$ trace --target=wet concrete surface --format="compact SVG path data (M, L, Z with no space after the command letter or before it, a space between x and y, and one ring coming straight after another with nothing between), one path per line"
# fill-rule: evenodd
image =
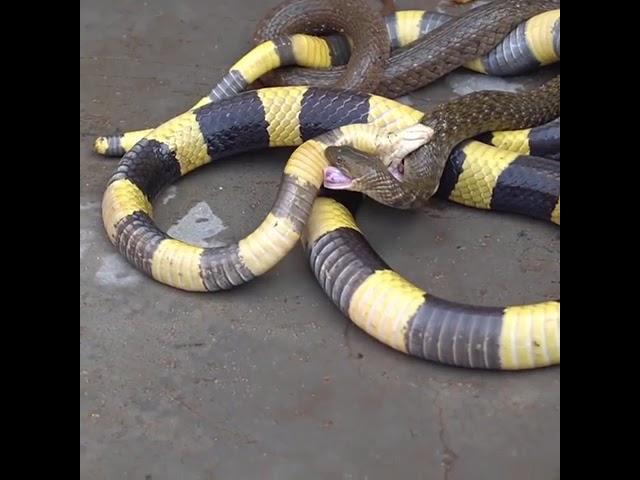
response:
M81 1L80 186L80 472L83 479L343 478L348 479L420 478L431 479L559 479L560 367L526 372L482 372L446 367L407 357L375 341L353 325L333 305L317 285L299 246L269 274L237 290L216 294L185 293L156 283L129 266L108 242L103 231L99 208L102 191L117 162L96 156L91 149L94 136L120 129L139 129L158 124L192 106L249 47L254 25L276 1ZM539 301L559 296L559 230L547 224L515 216L482 212L435 200L424 212L399 212L368 202L358 219L364 232L386 261L410 280L438 296L485 305ZM203 245L220 245L240 238L258 225L272 204L289 149L251 153L219 161L190 174L163 192L154 205L158 223L176 237ZM521 89L551 75L549 70L525 79L494 80L461 70L402 100L422 109L446 98L480 88ZM447 1L398 2L400 8L444 8L456 12Z

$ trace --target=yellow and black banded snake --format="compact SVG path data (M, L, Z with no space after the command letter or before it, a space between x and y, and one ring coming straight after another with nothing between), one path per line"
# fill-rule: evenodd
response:
M317 199L329 164L324 152L329 145L351 145L370 154L412 135L416 126L424 123L425 113L388 98L356 91L310 86L275 87L241 92L269 70L282 65L281 52L289 54L288 63L317 68L331 63L317 55L316 47L306 48L321 61L305 61L304 45L325 45L325 52L335 48L335 44L307 39L308 35L291 35L289 44L266 42L239 61L214 89L218 95L206 97L190 110L153 129L111 139L104 137L96 141L96 151L112 155L125 154L108 183L103 200L103 221L110 240L131 263L160 282L185 290L214 291L235 287L265 273L279 262L302 238L316 276L331 299L358 325L381 342L406 353L449 364L474 368L519 369L559 364L559 302L545 302L533 305L494 308L462 305L430 296L395 273L370 248L358 230L351 211L328 192ZM287 163L277 198L267 218L255 231L237 243L221 248L200 248L169 237L152 221L152 202L161 189L187 173L218 158L245 151L278 146L298 146ZM532 122L528 116L517 131L494 131L479 138L494 145L475 140L457 141L440 173L438 195L477 208L514 211L559 223L559 162L534 156L542 138L555 138L559 121L553 123L554 101ZM501 93L511 112L524 97L528 111L547 96L544 86L521 94ZM547 43L560 45L554 29L547 29ZM480 92L476 97L495 103L493 92ZM535 185L536 192L518 182L524 177ZM230 81L234 71L242 73L242 83ZM483 61L470 59L460 65L478 66ZM523 197L536 196L536 207ZM481 129L465 139L487 131ZM394 16L400 22L402 11Z

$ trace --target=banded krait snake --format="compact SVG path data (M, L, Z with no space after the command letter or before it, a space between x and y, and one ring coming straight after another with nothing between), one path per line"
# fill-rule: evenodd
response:
M423 120L424 113L388 99L364 93L312 87L277 87L242 93L214 102L203 100L193 109L163 124L140 140L127 152L110 180L103 201L103 218L109 237L129 261L159 281L185 290L214 291L239 285L269 270L294 246L306 226L305 240L316 274L331 297L354 321L381 341L402 351L447 363L480 368L527 368L552 364L559 362L559 302L501 309L462 306L424 297L422 292L385 267L355 234L355 225L344 207L330 198L315 199L327 165L323 148L341 138L361 149L375 151L381 130L394 134ZM151 201L166 184L215 158L264 147L301 145L288 161L278 196L269 216L257 230L236 244L216 249L202 249L171 238L157 228L151 218ZM505 172L525 166L537 174L548 171L517 153L486 153L472 142L457 151L464 164L447 163L457 175L449 198L459 201L454 194L466 171L489 168L489 180L475 176L478 183L488 185L490 199ZM508 97L508 112L518 112L518 100L528 96L531 100L522 111L523 122L512 128L524 128L545 122L555 101L531 115L538 98L545 99L544 88ZM494 112L498 111L505 94L482 93L476 97L490 103ZM559 223L559 171L548 176L557 178L556 202L549 216ZM347 264L326 253L342 248L344 257L354 260ZM345 234L353 238L344 246L336 244ZM487 167L488 156L497 159ZM97 147L104 150L105 144L97 141ZM365 122L369 127L353 126Z

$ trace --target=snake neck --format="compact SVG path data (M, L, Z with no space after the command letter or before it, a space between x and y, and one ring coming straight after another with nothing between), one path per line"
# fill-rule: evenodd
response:
M405 182L412 186L415 198L411 199L411 203L422 204L436 192L446 161L453 148L462 141L488 131L501 130L513 130L533 127L550 121L560 116L560 75L534 89L520 93L493 91L482 91L469 94L437 107L423 117L422 123L434 129L435 135L430 143L405 158Z
M494 91L479 91L458 98L437 107L423 118L422 123L433 128L436 133L436 141L440 143L447 149L451 149L457 144L464 140L475 136L481 133L493 130L509 130L525 128L548 122L560 116L560 75L538 87L521 93Z

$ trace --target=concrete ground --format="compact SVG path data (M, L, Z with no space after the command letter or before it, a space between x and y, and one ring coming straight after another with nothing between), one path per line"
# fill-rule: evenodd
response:
M333 478L356 479L410 478L551 480L559 477L560 369L554 368L518 373L481 372L440 366L396 353L349 323L318 287L298 247L270 274L232 292L193 295L151 281L124 262L104 236L99 207L104 187L117 162L91 153L95 135L156 125L193 105L249 47L254 26L276 0L81 1L80 190L80 472L83 479L126 479ZM368 202L358 220L372 244L393 267L426 290L446 298L481 304L510 304L554 298L559 294L559 229L540 222L512 216L477 211L437 200L423 212L399 212ZM243 155L217 162L191 174L166 190L155 204L158 223L176 237L204 245L220 245L243 236L257 226L272 204L289 148ZM497 80L466 72L457 72L405 100L419 107L479 88L520 89L552 73L546 72L524 79ZM400 8L453 8L448 1L399 1Z

